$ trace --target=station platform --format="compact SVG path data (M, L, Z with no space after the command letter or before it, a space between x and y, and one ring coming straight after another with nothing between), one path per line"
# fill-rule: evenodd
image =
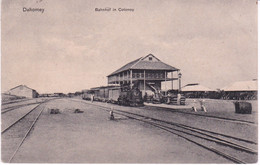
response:
M144 103L144 105L149 106L160 107L164 108L168 108L178 110L187 110L192 108L192 106L190 105L179 105L165 104L158 104L148 103Z

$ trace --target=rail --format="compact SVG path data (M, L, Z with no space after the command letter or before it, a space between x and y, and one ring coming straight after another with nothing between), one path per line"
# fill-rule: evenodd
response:
M241 164L247 163L237 158L233 156L226 154L221 151L214 148L197 142L191 138L192 137L196 137L196 138L205 140L209 142L213 142L216 144L231 148L240 151L245 152L249 154L257 155L258 152L255 150L246 146L241 145L222 138L218 137L219 135L223 136L227 138L233 139L251 144L257 144L256 142L249 140L235 137L215 132L189 126L182 124L171 122L166 121L142 115L124 111L113 108L114 114L122 115L131 119L132 119L152 125L156 127L164 130L171 133L183 138L197 145L206 149L231 161L235 163L243 163ZM91 104L85 101L83 102L85 103L94 106L100 107L102 109L106 111L110 111L111 109L107 107L100 105ZM177 128L170 127L166 125L170 125L175 127ZM211 133L217 135L217 136L212 135L208 134ZM189 138L186 136L192 136Z

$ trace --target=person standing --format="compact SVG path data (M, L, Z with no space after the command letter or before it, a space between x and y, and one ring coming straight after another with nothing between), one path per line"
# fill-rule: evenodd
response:
M94 98L94 94L91 94L91 101L93 104Z
M181 94L179 92L177 95L177 104L180 105L181 101Z
M201 110L205 112L207 112L205 105L205 100L203 99L204 100L200 100Z

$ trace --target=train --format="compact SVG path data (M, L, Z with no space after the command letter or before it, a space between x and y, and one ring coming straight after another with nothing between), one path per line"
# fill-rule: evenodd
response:
M86 100L90 100L92 95L94 96L94 101L98 101L110 103L114 103L119 105L132 106L143 106L144 101L142 97L142 92L136 87L131 88L128 86L119 86L113 85L115 86L104 86L93 88L92 89L83 91L82 98L82 99Z
M156 104L160 104L164 103L166 104L181 105L185 105L186 98L185 98L183 94L180 94L178 90L159 91L155 91L153 95L147 95L147 93L143 96L142 97L142 92L138 89L136 85L134 85L131 89L129 85L114 85L110 86L104 86L93 88L89 89L91 90L86 90L82 91L82 99L87 100L91 100L92 95L95 101L105 102L110 103L127 106L143 106L144 102Z

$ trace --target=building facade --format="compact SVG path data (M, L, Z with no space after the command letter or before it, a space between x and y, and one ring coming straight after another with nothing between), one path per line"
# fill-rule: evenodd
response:
M18 86L13 88L8 91L7 94L11 95L20 96L26 97L29 98L34 98L38 97L38 92L37 94L36 90L30 88L25 85L20 85Z
M120 68L106 77L108 77L108 84L117 84L124 85L124 84L128 85L132 88L133 86L137 87L142 91L143 95L146 93L153 93L161 90L161 83L164 82L171 81L172 83L172 90L173 88L173 81L175 80L179 82L180 82L180 70L167 64L162 62L158 58L151 54L148 55L144 57L142 57L127 64ZM175 71L177 74L177 76L173 77Z

